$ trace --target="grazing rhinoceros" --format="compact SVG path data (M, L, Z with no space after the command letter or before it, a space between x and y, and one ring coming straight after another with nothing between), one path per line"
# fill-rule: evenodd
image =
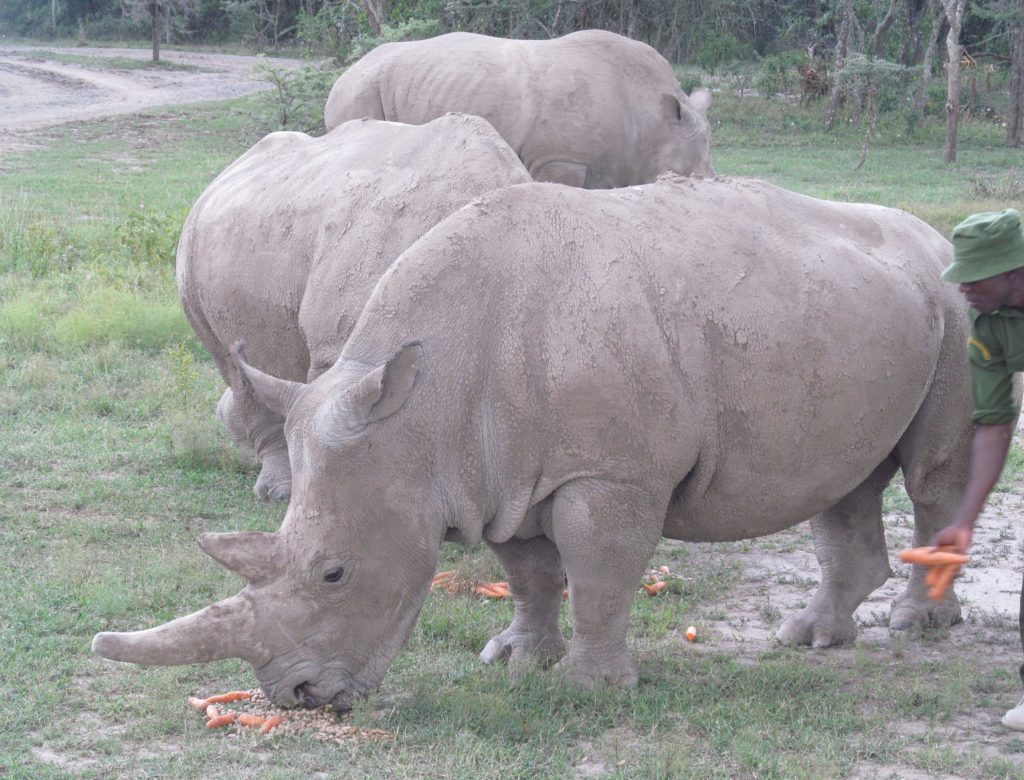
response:
M705 115L711 99L707 90L697 90L688 97L681 91L671 65L650 46L603 30L585 30L551 40L507 40L458 31L427 40L382 44L351 66L334 84L324 110L328 129L353 118L367 117L419 124L453 110L485 117L519 155L534 179L600 189L652 182L664 171L711 176L709 126Z
M186 220L177 255L177 280L185 313L201 341L213 356L229 386L218 405L218 414L241 448L254 449L262 468L254 489L259 497L288 498L291 480L282 418L244 391L230 364L228 348L237 339L246 339L251 362L278 377L309 382L333 365L373 286L389 264L426 231L477 196L498 187L531 181L528 174L511 149L483 119L452 113L420 127L367 120L349 123L318 139L294 132L271 133L219 175L201 196Z
M277 702L344 707L378 683L410 632L430 587L441 541L489 542L508 573L516 609L511 625L487 643L481 658L564 655L558 620L564 572L568 580L573 639L560 665L577 681L635 684L638 672L626 643L631 601L660 536L699 542L763 536L811 518L823 581L808 606L783 622L781 640L823 646L855 638L854 608L890 575L881 519L881 491L899 468L914 504L918 545L950 520L966 477L971 413L965 360L966 312L955 289L938 280L951 248L933 229L907 213L875 206L824 202L752 180L690 180L603 192L532 183L498 190L465 207L426 234L383 274L334 367L307 386L276 379L238 362L257 394L285 416L294 477L293 498L279 532L204 534L198 542L207 553L249 581L240 594L162 626L137 633L98 633L92 647L103 657L149 664L182 664L238 656L249 661L266 693ZM960 611L953 595L931 604L918 570L893 606L892 625L954 622Z

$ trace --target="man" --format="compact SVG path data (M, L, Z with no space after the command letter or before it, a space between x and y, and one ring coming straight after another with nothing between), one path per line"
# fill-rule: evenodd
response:
M970 304L972 325L968 348L972 391L975 409L971 420L976 426L973 440L969 479L963 498L951 524L936 535L932 544L953 546L961 553L967 554L976 521L1004 466L1020 410L1013 393L1012 374L1024 370L1024 240L1020 213L1013 209L972 215L955 227L953 232L954 262L941 273L944 280L956 283ZM1023 698L1001 721L1011 728L1024 731L1024 702ZM1024 589L1023 585L1019 621L1021 641L1024 648ZM1023 664L1019 673L1024 683Z

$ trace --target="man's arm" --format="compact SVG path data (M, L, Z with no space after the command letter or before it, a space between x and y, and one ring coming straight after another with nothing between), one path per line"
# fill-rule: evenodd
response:
M1015 427L1015 422L996 425L978 425L973 436L969 480L959 507L951 524L936 535L932 543L936 546L951 545L965 555L970 547L974 526L989 494L996 484L1004 466Z

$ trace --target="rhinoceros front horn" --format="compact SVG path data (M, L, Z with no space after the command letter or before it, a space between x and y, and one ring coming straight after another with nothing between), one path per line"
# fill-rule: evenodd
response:
M112 660L153 665L178 665L209 662L234 657L248 659L251 652L245 650L247 637L251 638L253 631L252 609L247 599L237 595L158 627L140 631L123 633L103 632L96 635L92 643L92 652Z

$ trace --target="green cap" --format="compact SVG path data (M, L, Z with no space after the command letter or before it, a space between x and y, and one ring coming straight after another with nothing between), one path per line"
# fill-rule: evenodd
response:
M953 231L954 261L942 273L942 278L947 282L962 283L980 281L1024 266L1024 234L1021 227L1021 214L1016 210L1012 208L997 212L987 212L971 215L956 226Z

